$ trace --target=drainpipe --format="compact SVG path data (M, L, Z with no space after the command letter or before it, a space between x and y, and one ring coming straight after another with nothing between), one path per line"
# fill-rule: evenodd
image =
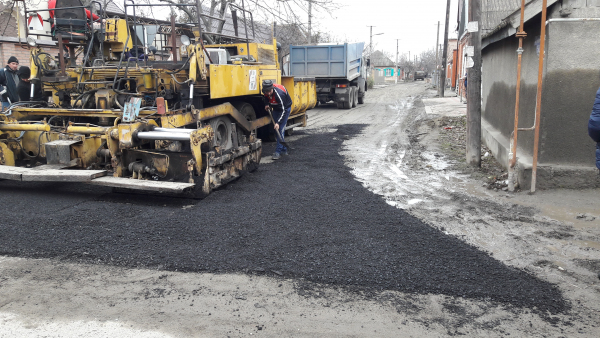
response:
M600 18L553 18L555 19L550 19L546 21L546 25L547 25L552 22L573 22L592 21L600 21Z
M540 50L538 70L538 78L536 100L536 110L534 124L531 128L518 128L518 119L520 80L521 65L522 43L522 38L520 37L519 57L517 87L516 105L515 110L515 124L513 134L511 138L511 153L509 153L510 160L509 165L509 174L508 185L509 191L514 191L514 168L516 161L517 135L518 131L528 131L535 130L533 155L532 176L530 193L535 193L537 174L537 169L539 142L539 133L541 114L541 102L545 44L547 8L547 0L543 0L542 7L542 19L540 39ZM523 34L524 0L522 0L521 15L521 25L520 32L516 35Z
M520 30L516 35L519 39L519 48L517 49L518 57L517 73L516 94L514 128L510 141L510 147L508 171L508 190L512 192L514 191L515 185L514 168L516 163L517 141L518 132L519 110L520 93L521 75L521 71L523 47L523 40L527 35L524 30L524 12L525 0L521 0Z
M542 84L544 60L545 48L546 23L547 11L547 0L543 0L542 11L540 45L540 49L538 73L537 102L536 100L536 119L535 132L533 156L533 161L531 185L530 193L535 193L536 183L538 155L539 138L541 119L541 106Z

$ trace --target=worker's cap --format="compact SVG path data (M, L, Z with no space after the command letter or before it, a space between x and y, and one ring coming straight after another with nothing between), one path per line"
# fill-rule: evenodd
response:
M27 66L21 66L18 71L17 73L20 78L26 79L30 78L31 74L30 68Z
M272 80L263 80L262 85L262 92L265 93L273 89L273 84Z
M18 64L19 62L17 58L14 56L10 56L12 57L9 57L7 64L13 63L14 62Z

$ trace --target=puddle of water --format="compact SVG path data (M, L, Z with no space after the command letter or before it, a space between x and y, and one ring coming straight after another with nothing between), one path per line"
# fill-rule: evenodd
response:
M408 139L408 134L403 131L411 125L411 120L417 117L410 115L410 110L414 105L412 100L402 99L393 104L387 106L385 113L389 117L385 126L377 129L377 134L368 134L366 138L354 139L345 142L344 154L354 159L352 172L364 187L384 197L388 204L404 209L426 201L429 196L439 196L455 189L455 185L462 180L456 179L461 175L446 170L450 165L444 160L443 156L436 156L435 152L426 151L418 154L425 163L426 169L416 169L405 159L415 155ZM375 151L365 152L365 149L374 149Z
M574 240L572 241L571 241L573 245L576 245L583 248L592 248L598 250L600 250L600 244L599 242L584 240Z
M434 169L439 170L443 170L449 167L449 163L443 160L444 159L440 156L436 156L436 154L429 152L424 152L420 155L427 160L428 165L429 165Z
M492 193L486 189L487 188L482 187L480 182L464 182L463 186L464 186L465 191L470 195L471 195L483 198L487 198L492 197Z
M538 206L542 215L564 223L570 224L577 229L595 228L600 226L600 215L597 214L598 210L596 209L589 209L583 208L575 210L569 207L563 207L555 205L547 205L543 204ZM592 215L597 218L591 221L587 221L584 219L578 219L576 215L583 214Z

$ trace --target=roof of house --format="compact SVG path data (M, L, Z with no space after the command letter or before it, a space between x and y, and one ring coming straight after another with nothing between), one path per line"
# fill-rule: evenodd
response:
M237 17L237 23L238 37L245 38L247 29L248 38L252 41L258 42L269 43L272 41L272 31L271 26L259 22L253 21L247 16L245 22L243 16L238 10ZM233 18L230 12L225 12L225 24L223 25L222 34L231 36L235 36L235 29L233 23ZM221 21L207 18L211 25L208 31L212 32L216 32ZM203 7L203 14L210 14L210 9ZM203 27L206 31L206 28L203 24ZM218 15L212 15L217 17Z
M481 23L482 35L484 36L495 29L499 25L503 22L504 19L516 11L520 9L521 0L487 0L481 2ZM527 0L527 2L531 2L531 0Z
M502 40L515 34L520 26L520 1L510 0L487 0L488 4L482 7L482 48L496 41ZM542 10L543 0L528 0L525 6L524 15L524 22L528 21L540 14ZM559 0L547 0L547 8L553 5ZM483 19L485 16L486 20Z
M17 37L18 35L17 23L15 17L17 10L15 5L13 8L12 3L7 3L7 4L0 2L0 36L5 37Z
M374 51L371 56L371 64L375 67L391 67L395 66L395 64L391 59L386 56L380 51Z
M123 9L112 0L108 1L110 2L107 2L105 10L107 14L125 14Z

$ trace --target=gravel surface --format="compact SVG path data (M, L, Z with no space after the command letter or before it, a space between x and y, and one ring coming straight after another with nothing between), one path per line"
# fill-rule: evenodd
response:
M76 184L39 183L23 185L8 181L0 182L0 212L3 218L0 228L0 255L57 258L78 262L90 262L130 267L146 267L172 271L209 272L239 272L297 279L359 291L365 294L386 290L423 294L438 294L493 301L553 314L564 312L568 307L558 288L523 271L503 264L484 252L423 222L404 211L389 205L380 197L368 191L354 178L338 153L343 141L360 132L361 125L346 125L331 133L308 134L295 142L295 151L274 164L266 165L201 201L135 195L113 194L108 190ZM272 144L268 144L262 152L270 155Z

